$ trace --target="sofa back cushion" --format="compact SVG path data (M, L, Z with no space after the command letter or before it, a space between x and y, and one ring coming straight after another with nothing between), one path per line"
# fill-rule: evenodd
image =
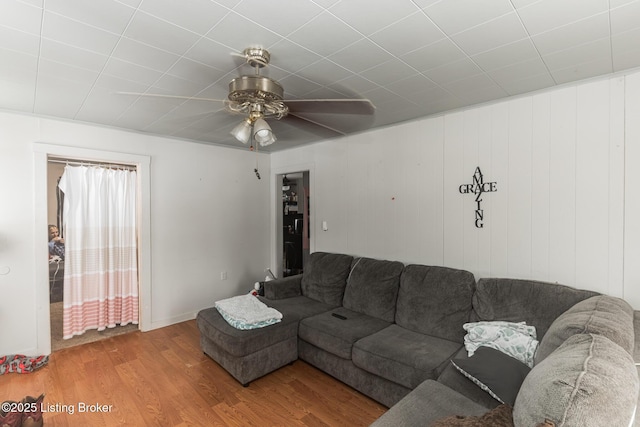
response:
M605 336L633 356L635 336L633 321L633 309L625 300L606 295L598 295L579 302L559 316L552 324L540 343L535 358L535 364L539 363L550 354L572 335L583 333L591 333Z
M538 281L501 278L484 278L478 280L476 293L473 298L473 308L479 319L483 321L501 321L518 322L525 321L527 325L535 326L538 340L542 338L554 320L561 314L578 302L599 294L595 292L577 289L567 286Z
M395 316L395 310L401 274L404 266L401 262L378 260L367 258L354 258L351 267L351 271L348 278L343 301L343 306L347 309L381 319L393 323Z
M522 385L516 398L513 413L515 426L536 426L548 420L558 427L578 427L629 426L633 416L638 397L638 373L631 356L623 349L602 335L588 334L578 334L570 337L557 349L529 372Z
M353 257L348 255L320 252L315 252L310 255L304 268L304 272L301 282L301 291L303 296L334 306L341 306L347 279L350 270Z
M472 298L475 288L475 279L472 273L467 271L444 267L419 265L409 265L404 268L401 276L395 320L398 325L410 330L457 342L463 343L465 332L461 325L470 321L470 315L472 311Z

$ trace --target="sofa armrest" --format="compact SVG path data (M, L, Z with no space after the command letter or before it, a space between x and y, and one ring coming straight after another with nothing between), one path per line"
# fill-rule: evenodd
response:
M275 300L293 297L302 295L301 288L302 274L291 276L264 282L265 298Z

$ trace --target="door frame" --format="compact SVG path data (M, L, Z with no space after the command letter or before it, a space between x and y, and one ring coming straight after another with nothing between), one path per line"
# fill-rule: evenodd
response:
M47 192L47 173L49 156L66 158L70 160L128 164L136 166L138 178L138 194L139 206L138 219L139 257L138 261L139 279L139 330L144 331L151 330L151 288L150 199L151 190L150 181L150 156L90 149L70 146L63 146L38 142L33 142L34 162L35 254L36 308L36 326L37 336L36 341L38 354L51 354L51 334L48 265L43 261L48 258L46 231L48 223Z
M271 171L271 185L272 193L271 214L273 227L271 229L271 259L270 263L272 272L279 278L283 277L282 271L283 257L282 251L283 243L282 229L283 223L282 200L282 181L283 175L288 174L304 172L309 173L309 202L308 206L309 212L309 253L315 252L315 203L312 201L315 196L315 166L312 162L303 164L291 165L273 169Z

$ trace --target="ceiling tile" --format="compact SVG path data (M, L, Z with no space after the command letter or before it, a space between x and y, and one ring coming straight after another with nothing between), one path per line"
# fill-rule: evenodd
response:
M28 54L38 56L40 45L40 38L36 35L0 25L0 48L9 49Z
M450 36L467 55L473 55L491 50L504 45L524 39L528 36L515 12L512 12L476 26L470 29Z
M196 42L184 55L185 57L211 67L217 68L223 70L233 69L245 61L232 55L232 49L206 37L203 37Z
M42 16L42 9L16 0L2 0L0 3L0 26L4 26L40 36Z
M612 38L612 47L614 67L614 71L619 71L624 69L637 67L640 66L640 29L635 29L623 33L614 35Z
M430 45L418 49L407 54L401 56L401 59L409 65L421 72L463 59L467 56L460 49L457 45L447 38L436 42Z
M3 75L0 73L0 92L4 98L3 105L3 109L25 112L31 113L33 108L33 101L35 90L35 72L33 78L34 81L24 83L12 81L4 80Z
M119 35L126 27L131 18L135 12L135 9L113 0L90 1L82 0L47 0L46 5L47 10L72 19Z
M587 1L581 0L542 0L518 9L518 13L522 20L530 35L536 35L592 16L607 11L609 7L608 0L591 0Z
M22 85L34 85L36 81L38 62L38 58L21 52L10 50L0 48L0 63L3 64L0 68L0 80ZM9 99L4 99L3 93L3 101L9 101Z
M474 62L467 58L425 71L424 74L438 84L443 85L473 76L482 72Z
M164 72L172 66L181 56L137 41L123 36L119 41L115 49L112 54L113 57L128 62L140 65L160 72Z
M201 37L194 33L150 15L142 12L137 12L124 33L124 36L136 41L179 55L182 55Z
M362 94L378 87L375 83L359 75L353 74L346 78L337 81L328 85L328 86L341 93L345 93Z
M540 56L530 40L524 39L472 56L472 59L485 71L489 71L502 68L512 64L517 63L536 58Z
M592 61L594 57L598 57L611 58L611 40L607 37L591 42L543 56L544 61L550 70L556 70L568 68L575 64L580 64Z
M548 74L548 70L545 64L541 58L533 58L528 60L506 66L499 69L493 70L486 73L501 86L508 82L519 81L531 77L543 74Z
M377 32L372 34L369 38L393 55L399 56L415 50L426 45L429 45L446 37L439 28L433 24L431 20L420 11L418 11L409 16L386 27Z
M322 12L322 8L312 2L308 1L272 0L267 2L263 0L244 0L234 8L234 11L244 17L282 36L287 36L308 21ZM290 19L294 15L297 19Z
M437 86L434 82L422 74L416 74L409 77L391 83L386 85L386 88L403 97L413 100L412 96L417 93L418 94L422 93Z
M362 38L361 34L328 12L324 12L319 15L296 30L286 38L322 56L327 56L356 41Z
M563 26L532 37L532 39L538 51L543 55L563 50L585 43L606 37L609 37L610 32L609 27L609 18L608 13L602 13L592 17Z
M229 9L209 0L154 0L152 1L143 1L140 6L140 10L187 30L202 35L206 34L212 27L229 13Z
M98 72L102 70L108 60L108 56L91 51L78 48L49 39L43 39L40 52L41 58L47 59L76 67Z
M304 78L311 80L325 86L353 75L351 72L338 65L333 62L326 59L322 59L300 70L296 74Z
M81 106L91 87L91 84L83 84L66 79L61 79L51 75L43 74L39 74L36 90L34 113L65 118L73 118Z
M236 13L230 13L210 31L206 35L206 37L228 47L236 52L241 52L248 47L262 47L267 48L282 39L281 36L255 23Z
M328 58L355 73L359 73L389 60L394 57L367 39L363 39L331 55Z
M381 86L385 86L393 82L415 75L417 71L412 67L397 59L393 59L362 72L359 74L368 79Z
M87 25L63 16L45 11L42 36L49 39L94 52L105 55L109 55L117 44L119 36L92 26Z
M270 64L278 68L291 73L294 73L322 59L321 56L297 44L285 39L284 39L270 46L269 50L271 57Z
M284 87L285 99L291 99L302 98L306 94L314 90L318 89L323 86L299 76L294 74L292 74L278 81Z
M160 78L163 73L115 58L111 58L108 62L103 72L108 75L128 80L145 85L150 86Z
M564 69L554 70L551 71L555 81L559 84L571 82L581 79L585 79L604 74L613 72L613 67L610 59L597 58L597 59L581 64L575 64L570 67Z
M458 0L454 1L441 1L431 6L424 9L425 13L449 36L468 29L513 11L513 7L509 0Z
M629 3L621 7L614 9L610 12L611 28L611 34L615 35L623 32L638 28L640 27L640 22L637 17L640 16L640 0L635 2Z
M547 88L556 84L551 76L547 71L545 73L538 75L528 77L518 80L498 81L498 84L510 95L517 95L541 89Z
M205 87L217 81L224 76L226 72L198 63L186 58L181 58L168 70L168 74L178 77L182 79L191 81L196 84Z
M76 67L69 65L41 58L38 64L38 73L39 79L43 76L48 76L60 80L68 80L83 85L90 86L94 84L98 76L98 72Z
M379 1L373 3L369 0L350 0L348 1L342 1L329 9L330 12L364 35L368 36L391 23L396 22L412 14L417 10L417 6L409 0ZM375 9L375 13L371 13L372 9Z

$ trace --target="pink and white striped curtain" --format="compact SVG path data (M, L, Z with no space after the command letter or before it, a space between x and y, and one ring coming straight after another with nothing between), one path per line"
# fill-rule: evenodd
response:
M137 191L135 171L110 169L102 167L67 166L58 186L64 193L65 266L63 300L63 338L67 339L91 329L103 330L117 325L138 324L138 283L137 260L136 199Z

